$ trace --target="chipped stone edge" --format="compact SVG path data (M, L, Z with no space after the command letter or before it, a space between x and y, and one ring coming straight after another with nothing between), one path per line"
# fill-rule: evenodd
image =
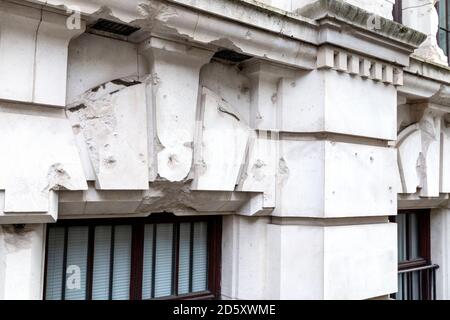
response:
M305 6L295 11L299 14L312 19L317 20L329 17L342 21L346 23L369 31L412 46L417 47L428 37L425 34L403 25L360 8L346 3L341 0L319 0L311 4ZM375 16L379 19L381 28L372 29L368 28L368 21L374 17Z

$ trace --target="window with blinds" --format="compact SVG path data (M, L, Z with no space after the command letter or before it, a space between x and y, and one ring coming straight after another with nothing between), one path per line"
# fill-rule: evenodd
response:
M178 217L165 215L144 219L124 221L119 220L115 221L98 220L94 221L66 221L48 227L47 238L45 300L109 300L187 298L196 297L212 298L217 297L220 272L220 218L215 217L195 218Z
M430 234L430 210L401 210L396 217L391 217L389 221L397 223L398 237L398 292L392 295L392 298L399 300L430 300L435 299L435 273L438 266L432 263L431 259Z

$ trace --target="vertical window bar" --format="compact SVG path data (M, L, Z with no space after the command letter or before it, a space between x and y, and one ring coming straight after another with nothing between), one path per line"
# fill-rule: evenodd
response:
M130 299L138 300L142 299L143 260L144 240L144 224L134 224L132 231L132 245L131 276L130 295Z
M151 298L154 298L155 296L155 285L156 265L156 253L157 225L155 222L153 225L153 230L152 257L152 274L151 281L152 285L151 290Z
M405 240L406 248L406 259L409 260L411 259L411 248L410 229L410 214L406 214L405 217L405 234L406 242Z
M190 223L190 244L189 251L190 249L189 268L189 292L192 292L193 290L193 268L194 244L194 223Z
M436 268L434 268L431 270L432 276L431 284L432 286L432 299L435 300L436 298L436 280L435 278Z
M173 251L172 249L173 254L172 273L174 275L172 280L172 288L173 286L172 294L177 295L178 295L179 267L179 251L180 227L180 223L175 223L174 226L175 229L173 233Z
M62 269L63 267L62 280L62 292L61 299L64 300L65 300L66 288L66 276L67 262L68 242L68 226L64 227L64 247L63 264Z
M49 243L48 245L49 239L49 229L50 229L48 225L45 225L46 234L45 237L45 261L44 277L43 282L44 280L43 293L43 300L47 300L47 284L48 286L47 276L48 270L47 272L48 261Z
M94 250L94 248L95 228L92 224L90 227L89 225L88 240L88 247L87 256L88 254L87 263L86 288L86 299L88 300L92 300L92 295L93 273Z
M221 225L216 218L208 221L207 237L208 245L208 280L207 285L209 290L217 297L220 295L220 276L221 270L219 261L221 261L221 236L222 234Z
M110 273L109 280L109 300L112 300L113 286L113 281L114 261L114 255L115 229L115 225L112 225L111 232L111 236L110 255L110 266L109 275Z
M423 272L421 271L418 272L419 281L418 282L419 286L418 290L419 298L421 301L425 295L426 297L426 294L424 294L423 290L427 290L426 286L426 282L424 286L422 282L423 282L424 278L426 279L426 277L423 277ZM426 270L425 271L426 273Z

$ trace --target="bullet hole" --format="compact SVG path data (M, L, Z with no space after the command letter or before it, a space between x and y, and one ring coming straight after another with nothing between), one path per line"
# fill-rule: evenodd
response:
M25 224L14 224L14 227L15 231L23 231L25 228Z
M114 157L110 156L104 159L104 161L105 167L110 168L114 167L115 166L117 161L116 160Z
M275 93L271 96L271 100L274 105L277 101L277 93Z
M78 104L80 105L73 106L68 108L69 111L71 112L75 112L79 110L87 108L88 107L84 104Z
M74 134L74 135L78 135L79 134L81 130L81 126L78 124L72 126L72 130Z
M178 158L176 154L171 154L168 158L168 164L170 167L174 167L178 165L179 163L179 162Z

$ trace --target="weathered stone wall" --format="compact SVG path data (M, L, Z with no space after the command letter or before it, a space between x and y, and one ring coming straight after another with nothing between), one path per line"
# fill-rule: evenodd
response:
M12 18L0 23L0 56L11 62L0 66L0 117L0 150L7 151L0 159L0 223L4 225L0 243L0 290L4 297L40 298L41 286L35 275L42 272L43 224L69 218L137 217L165 211L181 215L215 214L224 215L222 295L232 299L364 299L387 295L397 290L397 253L396 226L386 218L397 213L397 193L405 193L408 201L421 201L447 193L447 164L446 125L448 101L448 69L439 73L440 67L426 68L427 62L410 61L410 55L429 35L391 22L392 1L301 1L265 3L293 12L288 13L250 1L156 1L99 2L48 0L52 13L2 1L1 12L34 21L23 28ZM100 16L140 27L139 31L127 38L82 31ZM82 23L83 30L66 32L64 25L67 13L59 9L79 7L87 21ZM19 244L24 235L11 224L23 224L33 244L23 249ZM26 290L13 291L9 280L20 275ZM42 37L35 21L53 22ZM380 28L373 29L369 23L374 13L380 16ZM27 262L20 271L10 276L19 261ZM12 35L24 38L20 48L12 39ZM14 243L12 250L20 249L20 255L11 254L7 243ZM26 63L18 65L16 51ZM42 46L48 55L38 55Z

